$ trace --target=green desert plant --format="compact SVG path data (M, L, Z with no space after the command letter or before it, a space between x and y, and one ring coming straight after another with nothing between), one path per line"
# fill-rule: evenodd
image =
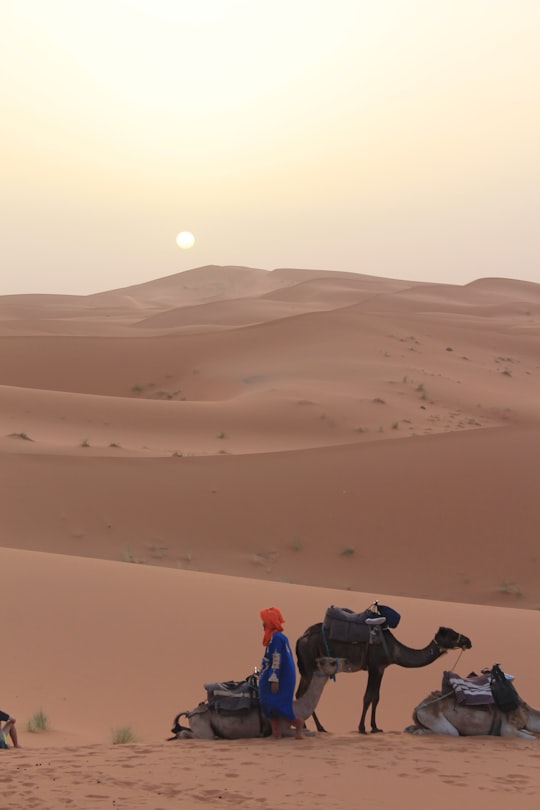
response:
M88 438L84 438L86 439L83 439L80 445L82 447L90 447L90 444Z
M39 731L45 731L49 729L49 721L42 708L34 713L28 721L27 726L27 730L31 733L35 733Z
M217 436L218 439L223 439L227 438L227 434L226 433L222 431Z
M353 555L355 552L355 548L351 546L347 546L340 551L341 556L346 556Z
M129 725L114 727L111 731L112 745L121 745L137 742L137 737L133 729Z

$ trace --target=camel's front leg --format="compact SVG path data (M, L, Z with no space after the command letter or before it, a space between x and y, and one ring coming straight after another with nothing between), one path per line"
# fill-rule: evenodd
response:
M383 731L376 726L376 709L379 701L380 687L383 673L376 669L370 669L368 672L368 681L363 701L363 709L359 727L359 733L366 734L365 721L369 707L371 706L371 733L378 733Z
M455 727L442 713L434 712L431 705L423 709L418 707L415 712L415 718L418 730L412 733L423 734L433 733L436 734L444 734L454 736L460 736L459 732Z

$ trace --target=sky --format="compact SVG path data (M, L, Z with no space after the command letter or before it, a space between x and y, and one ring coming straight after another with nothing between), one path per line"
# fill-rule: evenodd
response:
M90 293L133 285L207 264L327 269L442 283L464 284L481 277L499 276L540 282L540 0L245 0L0 0L1 145L0 222L0 293ZM190 250L180 250L175 241L179 231L191 231L197 240Z

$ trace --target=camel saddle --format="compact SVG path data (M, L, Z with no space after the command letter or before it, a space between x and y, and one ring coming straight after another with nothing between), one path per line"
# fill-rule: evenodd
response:
M386 623L386 618L369 609L356 613L347 608L340 608L333 605L327 608L323 624L326 635L330 640L348 643L381 643L380 627Z
M516 710L522 701L512 683L514 676L504 673L497 663L490 668L482 670L482 674L470 673L467 677L463 678L448 670L443 673L442 689L443 693L453 690L457 702L463 705L485 706L495 704L505 713Z
M259 703L257 679L252 674L242 681L233 681L206 683L204 684L207 694L208 705L210 709L223 713L233 713L242 712L247 713L252 709L258 707Z
M453 691L457 702L462 705L476 706L489 705L493 704L494 700L490 683L490 678L486 675L480 675L472 674L466 677L462 677L451 671L444 671L442 682L442 690L443 694Z

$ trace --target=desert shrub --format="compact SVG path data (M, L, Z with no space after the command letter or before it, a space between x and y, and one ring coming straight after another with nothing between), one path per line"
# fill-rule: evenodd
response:
M49 721L42 708L34 713L28 721L27 726L27 730L31 733L35 733L39 731L45 731L49 729Z
M111 737L113 745L121 745L136 742L137 740L136 734L130 726L125 725L111 729Z

